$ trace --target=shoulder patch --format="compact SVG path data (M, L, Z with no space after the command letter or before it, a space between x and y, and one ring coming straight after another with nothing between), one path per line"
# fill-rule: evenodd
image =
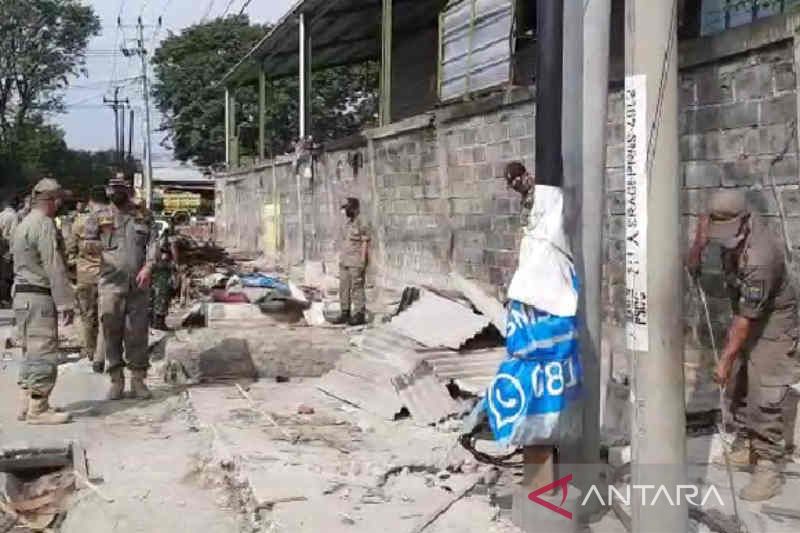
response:
M763 301L766 296L765 282L762 280L755 280L742 285L742 298L746 301L752 303L759 303Z

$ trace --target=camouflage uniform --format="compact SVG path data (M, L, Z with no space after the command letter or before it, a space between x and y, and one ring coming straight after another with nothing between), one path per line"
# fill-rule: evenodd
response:
M175 266L173 261L159 258L153 268L152 277L151 304L152 321L155 328L163 328L165 319L169 312L170 305L174 292L174 287L173 280L176 270Z
M96 357L99 328L98 307L98 287L101 259L99 252L86 245L84 237L86 224L91 213L106 207L96 205L91 207L89 212L78 214L72 226L72 233L67 244L69 257L75 262L77 283L76 295L81 318L85 353L89 359L94 361ZM104 361L99 356L96 361Z
M13 232L19 222L18 215L14 209L9 206L4 209L0 213L0 301L11 301L11 287L13 283L13 261L11 251L11 241Z
M72 310L74 295L68 280L63 259L63 251L59 248L56 229L52 219L35 209L19 224L15 232L12 248L15 259L15 292L13 305L18 331L18 339L21 343L25 357L19 382L22 388L47 397L55 384L59 357L57 325L57 310Z
M153 265L156 238L154 222L149 211L129 203L121 207L111 205L97 212L90 213L85 226L85 239L87 248L101 253L101 265L99 279L99 307L101 338L98 355L104 358L108 369L111 373L126 366L132 370L146 372L149 366L147 351L148 343L148 309L150 289L138 287L136 277L146 262Z
M753 215L749 222L751 230L737 261L732 261L726 253L722 258L734 314L754 320L753 331L745 347L746 359L742 362L746 367L746 374L738 371L731 385L733 406L741 408L743 386L746 379L747 402L746 429L750 436L752 448L757 457L776 462L782 460L785 454L785 441L784 412L788 406L790 387L800 379L800 366L796 354L798 337L797 298L786 272L782 250L763 221Z
M350 312L354 316L364 313L366 308L365 281L366 265L362 246L370 241L370 234L368 226L364 223L359 215L345 223L342 234L340 257L340 299L341 309L344 314Z

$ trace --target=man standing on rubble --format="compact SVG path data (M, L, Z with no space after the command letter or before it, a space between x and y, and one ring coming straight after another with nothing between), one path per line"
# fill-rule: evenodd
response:
M358 199L350 197L342 207L347 220L344 225L340 245L340 297L341 313L338 319L333 322L337 324L362 325L366 323L366 314L365 279L370 237L369 227L360 218L360 203Z
M49 398L57 379L57 365L59 361L58 330L58 312L61 312L64 326L72 324L74 295L68 279L54 219L61 201L62 189L56 180L45 178L38 182L32 192L32 209L14 231L12 250L14 258L14 292L13 307L24 358L21 369L19 382L22 401L19 418L31 424L62 424L70 421L69 414L55 412L49 405Z
M109 182L107 194L111 204L108 209L90 213L85 226L85 246L102 254L99 281L99 307L101 338L99 343L103 353L97 356L103 358L110 374L111 386L107 396L110 401L122 399L125 387L124 367L128 367L131 372L131 392L136 399L149 399L151 394L145 382L149 366L148 353L148 309L151 278L157 247L157 236L152 214L145 208L135 206L131 200L131 189L124 177L118 175Z
M730 294L734 316L714 376L715 381L724 388L731 380L736 363L746 364L748 413L745 418L745 430L750 439L750 452L741 441L731 457L731 461L747 466L755 459L754 473L749 484L739 493L742 499L753 501L769 500L781 491L781 470L786 457L784 413L792 385L800 380L800 367L796 352L798 337L797 298L785 266L784 252L779 240L760 218L751 213L744 196L740 191L726 190L714 194L709 201L709 214L701 218L687 262L691 273L699 274L703 251L711 240L722 247L722 262L726 285Z
M68 255L75 264L77 282L76 295L82 323L84 354L91 361L98 363L93 366L96 372L103 372L103 359L99 358L95 361L99 328L98 307L98 286L100 273L101 257L99 250L95 247L87 246L84 238L86 225L91 214L109 209L105 187L95 187L91 189L87 210L83 212L79 212L72 227L72 235L68 242Z

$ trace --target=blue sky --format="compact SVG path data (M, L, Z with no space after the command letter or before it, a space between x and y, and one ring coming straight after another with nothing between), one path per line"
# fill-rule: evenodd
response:
M166 36L168 31L177 32L206 18L213 18L226 13L238 13L248 0L85 0L94 7L102 22L102 33L90 42L87 62L88 76L76 79L64 97L68 112L52 119L64 128L69 147L85 149L114 148L113 123L113 112L102 104L102 96L113 96L114 82L124 85L119 96L130 98L136 112L134 144L134 153L141 153L142 139L141 129L143 112L141 82L137 79L126 80L139 76L141 69L138 57L126 58L118 51L124 42L132 48L136 30L132 28L117 29L118 15L124 24L134 25L140 15L145 24L152 24L161 16L164 24L160 30L150 27L145 30L146 47L152 52L153 46ZM250 0L245 12L256 22L276 21L294 4L296 0ZM153 137L154 153L169 151L156 146L164 134L155 133ZM152 119L154 130L159 122L159 117L153 112Z

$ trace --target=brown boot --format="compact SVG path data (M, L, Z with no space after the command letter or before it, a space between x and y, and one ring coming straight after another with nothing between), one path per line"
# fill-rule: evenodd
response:
M147 370L133 370L131 380L131 390L133 398L144 400L148 400L152 398L152 394L146 384Z
M114 401L123 399L125 384L124 367L119 367L109 371L110 377L111 385L107 394L107 400Z
M731 467L742 469L751 467L753 463L751 456L750 439L736 439L731 446L727 459ZM712 463L717 466L726 467L725 453L721 453L712 459ZM721 446L726 447L725 442Z
M26 422L32 425L56 425L69 423L72 417L67 413L59 413L49 407L47 395L38 397L31 395L29 401Z
M781 492L782 482L782 477L777 464L771 461L759 459L756 465L749 484L740 491L740 498L747 501L764 501L772 498Z
M19 409L17 419L20 421L25 421L27 417L29 405L30 398L29 391L25 389L20 389L19 402Z

